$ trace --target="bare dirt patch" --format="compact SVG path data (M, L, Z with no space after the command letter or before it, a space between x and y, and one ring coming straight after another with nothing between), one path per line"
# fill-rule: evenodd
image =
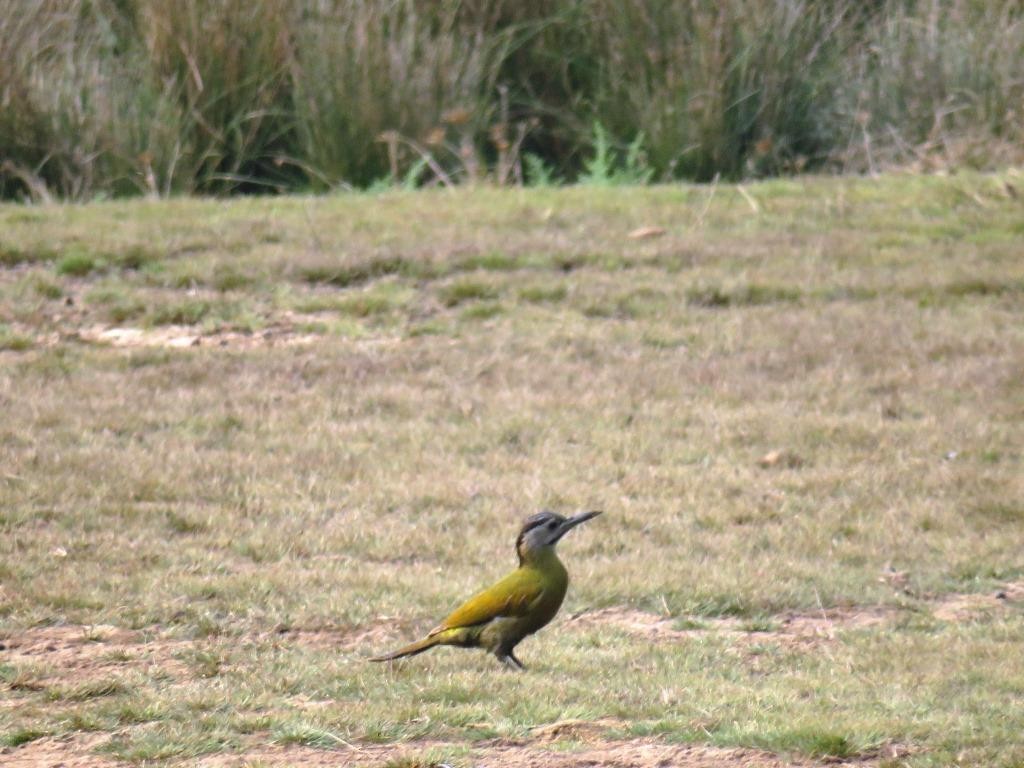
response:
M887 612L883 609L873 608L824 610L817 614L791 614L783 616L762 626L731 617L694 620L666 617L627 608L614 607L577 615L570 622L582 627L594 625L610 625L655 641L670 642L702 637L712 634L727 636L740 642L747 640L756 641L770 638L778 641L799 644L833 639L840 630L876 626L886 622Z
M132 327L115 327L93 326L80 329L75 333L78 339L88 342L122 348L158 348L225 347L245 349L267 346L305 345L315 343L320 337L315 334L299 332L292 323L281 323L255 332L248 332L224 329L207 332L196 326L171 325L147 329Z
M421 742L399 745L339 743L337 750L291 745L273 745L255 746L240 753L209 755L189 764L205 768L245 768L249 766L301 766L309 768L344 765L362 767L401 764L419 766L448 765L447 752L461 755L453 761L458 764L507 766L514 768L581 768L595 766L624 768L807 768L827 763L799 760L791 761L761 750L693 745L668 745L650 739L606 740L595 736L603 726L602 721L591 722L574 720L558 722L536 729L537 741L494 741L471 748L466 756L464 745L435 742ZM94 752L109 737L77 735L63 738L42 738L13 749L0 750L5 768L112 768L125 764ZM870 766L875 761L860 759L851 762L829 761L828 765ZM898 757L907 753L897 748L890 748L880 757Z
M75 735L61 738L41 738L16 748L0 749L0 763L6 768L114 768L125 764L92 752L94 748L106 741L109 737L105 735Z
M38 683L41 688L49 687L50 682L66 685L78 683L107 674L141 670L159 669L162 674L178 677L187 674L187 667L173 656L188 641L147 637L144 633L105 625L85 626L79 624L40 628L12 633L1 640L5 662L17 665L30 665L45 671L47 679Z
M105 625L62 625L11 632L0 636L0 651L6 664L27 665L51 671L63 683L78 682L115 669L159 668L162 673L178 677L188 675L188 666L175 657L184 649L203 644L198 641L169 637L157 632L137 631ZM287 628L259 634L259 639L273 644L305 646L318 649L328 648L346 651L390 641L401 620L381 617L372 623L355 628Z
M789 762L768 753L750 749L728 749L694 745L668 745L646 740L589 742L571 750L557 750L525 745L510 745L503 747L493 747L483 751L480 763L525 768L581 768L585 766L612 766L624 768L667 768L674 765L683 768L778 768L811 764L798 762Z
M714 634L731 637L741 642L745 640L760 641L767 639L795 644L813 643L835 639L838 632L880 626L892 620L901 610L897 607L872 607L832 608L806 614L792 613L776 617L762 625L731 617L692 619L662 616L629 608L616 606L576 615L569 620L569 626L586 627L597 625L609 625L655 641L669 642L696 638ZM965 622L996 615L1017 603L1024 602L1024 581L1008 582L995 592L970 594L956 593L942 596L929 601L928 607L936 619L952 622Z
M976 620L991 615L997 614L1015 603L1024 602L1024 581L1009 582L995 593L969 594L952 594L939 599L934 607L933 615L940 620L952 622L963 622Z
M627 725L626 721L614 718L602 718L595 720L567 719L536 727L532 730L531 735L533 739L541 742L565 739L571 739L579 741L598 739L605 730L615 728L622 728Z
M788 761L766 752L743 748L730 749L696 745L668 745L649 739L625 740L579 739L575 737L571 739L547 739L542 742L492 742L473 747L467 756L452 759L452 764L517 768L586 768L597 766L624 768L790 768L823 764L804 761ZM199 762L200 768L244 768L248 766L306 766L310 768L341 765L360 766L376 766L391 764L427 767L449 764L446 753L454 749L462 754L461 746L437 742L424 742L398 746L370 745L344 745L329 751L297 746L272 746L250 750L240 754L207 757ZM562 725L566 725L567 733L579 734L589 729L578 720L571 724L557 723L544 727L547 731L557 733ZM860 760L854 763L832 762L828 765L872 765L869 761Z
M264 637L274 643L288 643L318 649L328 648L340 651L354 651L361 648L371 648L383 646L394 641L396 636L402 634L401 629L411 622L407 619L397 617L379 616L371 622L355 627L346 628L332 627L294 627L282 628Z

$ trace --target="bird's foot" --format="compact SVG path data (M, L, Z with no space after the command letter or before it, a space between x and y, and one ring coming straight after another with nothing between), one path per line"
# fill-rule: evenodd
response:
M526 671L526 668L519 659L515 657L511 652L506 655L500 656L499 660L508 667L517 671Z

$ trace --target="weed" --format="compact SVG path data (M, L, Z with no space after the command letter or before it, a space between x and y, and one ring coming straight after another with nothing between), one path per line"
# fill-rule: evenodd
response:
M1018 525L1024 521L1024 502L1017 502L1002 500L981 501L975 505L972 511L974 515L990 523L1009 525Z
M63 297L64 293L63 287L58 283L50 280L45 277L40 275L35 277L33 281L33 288L37 295L50 300L55 300Z
M515 254L504 253L499 251L494 251L463 258L457 262L456 269L460 271L486 270L491 271L511 271L519 269L524 266L523 260Z
M120 695L130 693L132 689L120 680L114 679L100 679L83 682L69 687L50 688L47 692L49 698L56 701L83 701L96 698Z
M255 282L255 278L237 266L229 263L220 263L215 267L211 283L213 288L221 292L236 291L250 286Z
M485 320L493 318L500 315L505 311L503 306L497 302L482 302L468 307L461 312L459 316L464 320Z
M526 153L523 158L526 168L526 181L530 186L540 188L550 187L556 185L559 180L553 169L539 156L533 153Z
M49 735L47 731L41 729L29 727L19 727L7 732L0 734L0 745L7 747L14 748Z
M499 297L499 293L496 287L488 283L470 279L462 279L448 284L439 288L438 295L441 302L447 307L453 307L469 301L494 300Z
M25 264L31 264L51 261L57 258L57 253L45 247L38 247L31 249L13 246L0 242L0 267L13 267Z
M385 314L393 310L397 304L390 295L379 293L361 293L341 298L336 304L337 311L356 317L364 318L372 316Z
M593 129L593 155L585 164L578 182L583 185L596 186L635 185L648 183L653 175L653 169L647 167L642 147L644 138L642 132L630 143L623 158L614 150L608 133L600 123L595 123Z
M150 311L148 318L153 325L196 325L215 314L217 307L210 301L190 299L157 306Z
M203 533L209 530L209 523L207 521L170 511L167 515L167 524L171 532L182 535L191 535Z
M146 311L146 304L135 294L123 287L117 286L105 286L92 289L86 294L85 299L88 303L102 308L103 315L111 322L115 324L121 324L142 317Z
M111 265L126 270L139 270L159 261L160 256L141 245L131 245L121 250L108 254L105 261Z
M340 263L326 262L305 266L300 269L301 278L308 283L321 284L328 284L341 288L359 285L384 276L398 274L415 274L418 270L417 265L401 257L395 256L385 256L352 263Z
M687 300L690 305L699 307L714 308L737 306L754 306L777 303L798 302L802 296L799 290L785 287L758 285L739 286L731 289L714 286L697 287L687 290Z
M42 691L47 687L37 670L29 668L22 668L12 665L0 665L0 677L12 691Z
M825 758L836 760L855 758L860 752L848 736L827 730L801 729L769 734L757 740L756 745L777 751L793 752L817 758Z
M519 289L518 296L521 301L533 303L557 303L565 300L568 294L568 290L566 286L562 284L555 285L538 285L530 286Z
M777 631L780 625L774 620L770 618L751 618L741 623L740 627L741 631L751 633L768 633Z
M345 745L347 741L343 738L321 727L306 723L290 723L277 729L272 734L273 740L277 743L286 745L293 744L330 749Z
M18 332L3 323L0 323L0 351L6 350L11 351L24 351L30 349L34 346L34 340L29 336Z
M56 272L60 275L66 275L76 277L82 277L86 276L95 270L99 265L93 255L87 252L77 251L71 251L57 261Z

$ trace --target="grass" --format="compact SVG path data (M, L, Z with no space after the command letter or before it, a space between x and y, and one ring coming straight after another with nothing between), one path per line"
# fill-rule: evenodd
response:
M90 745L131 764L186 764L221 751L275 764L274 750L368 750L385 762L425 748L432 762L495 763L493 738L545 753L535 728L567 719L599 723L594 739L743 746L813 761L895 759L913 766L1012 764L1023 759L1019 735L1024 724L1024 611L1007 584L1024 578L1020 524L1024 266L1019 257L1020 202L1005 190L1020 174L773 181L744 186L559 189L350 194L319 198L141 201L47 208L0 207L0 231L26 253L53 253L47 261L18 259L0 269L0 339L22 339L0 345L0 567L0 744L21 750ZM505 674L485 655L445 648L389 668L364 659L425 631L457 601L513 565L512 543L520 518L542 506L607 511L559 545L574 580L561 617L519 649L529 673ZM617 620L569 620L577 612L608 607L665 618L664 635L648 636ZM789 617L879 616L873 623L839 619L824 632L794 635ZM103 268L76 275L60 271L67 252L102 254ZM95 335L94 328L129 324L139 335L124 348ZM146 251L139 268L117 267L111 254ZM954 592L978 610L938 611ZM664 227L661 238L630 240L638 226ZM203 343L175 347L176 332Z
M421 6L408 0L350 0L314 9L300 0L263 0L243 4L191 0L179 15L156 0L64 0L14 0L17 12L0 17L0 59L19 63L0 72L0 198L39 200L183 195L494 184L547 186L563 178L598 187L675 180L752 179L814 171L870 172L907 165L926 170L998 168L1022 160L1024 143L1019 117L1024 36L1019 0L875 0L869 3L823 0L721 0L710 5L609 0L506 4L493 13L459 2ZM0 243L0 263L38 255Z
M33 340L28 336L14 330L5 324L0 324L0 350L23 351L29 349L33 346Z

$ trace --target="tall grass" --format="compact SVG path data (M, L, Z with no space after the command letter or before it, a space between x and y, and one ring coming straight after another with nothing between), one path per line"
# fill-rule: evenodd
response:
M600 142L611 142L611 157L630 158L633 175L656 180L734 178L814 170L870 171L897 164L991 166L1020 161L1024 154L1024 4L1019 0L680 0L549 0L179 0L9 0L0 19L0 198L89 198L105 195L274 191L405 180L409 183L512 182L551 176L574 179L592 165Z

